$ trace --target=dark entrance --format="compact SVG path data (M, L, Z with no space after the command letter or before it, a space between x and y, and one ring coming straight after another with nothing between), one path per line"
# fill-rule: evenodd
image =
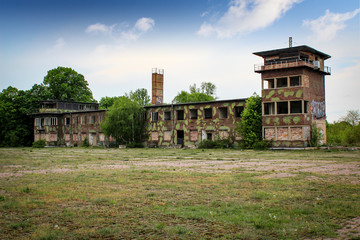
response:
M177 130L177 144L179 145L183 145L184 143L184 131L182 130Z

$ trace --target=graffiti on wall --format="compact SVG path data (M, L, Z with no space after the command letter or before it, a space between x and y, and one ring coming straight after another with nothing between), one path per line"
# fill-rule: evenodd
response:
M312 101L310 106L311 110L311 113L317 118L321 118L325 116L325 102L322 102Z

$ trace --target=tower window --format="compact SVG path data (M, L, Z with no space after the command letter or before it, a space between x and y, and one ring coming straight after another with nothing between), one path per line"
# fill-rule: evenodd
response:
M275 83L274 79L265 79L263 80L264 88L265 89L271 89L275 87L274 83Z
M291 101L290 104L290 113L302 113L302 101Z
M269 103L264 103L264 115L271 115L275 114L275 103L273 102Z
M288 102L277 102L277 114L287 114L289 113L288 108Z
M299 76L294 76L290 77L290 86L301 86L301 77Z
M283 78L277 78L277 88L289 87L288 86L288 84L287 77Z

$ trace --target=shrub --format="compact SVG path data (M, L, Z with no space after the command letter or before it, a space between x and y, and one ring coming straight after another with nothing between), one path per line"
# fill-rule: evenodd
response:
M318 147L320 145L320 141L323 139L323 135L320 128L317 127L316 123L313 123L312 126L311 130L311 134L310 145L313 147Z
M33 142L32 147L35 148L44 148L46 146L46 142L45 139L40 139L37 141Z
M198 146L198 148L203 149L215 149L213 148L220 149L229 148L231 147L231 143L230 139L224 139L212 141L213 140L206 140L208 139L201 141Z
M139 142L132 142L130 143L129 143L125 146L128 148L144 148L144 144Z
M253 149L258 150L265 150L270 148L271 144L271 142L263 140L259 141L258 141L253 144Z
M83 147L89 147L90 146L89 143L87 136L86 136L83 141L82 146Z

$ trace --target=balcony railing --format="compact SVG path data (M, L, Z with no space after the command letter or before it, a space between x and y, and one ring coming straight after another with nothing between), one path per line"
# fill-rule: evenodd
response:
M264 65L265 64L255 64L254 67L254 71L257 72L261 72L261 71L277 69L286 68L296 67L305 66L315 69L317 69L329 75L331 74L331 68L327 66L321 67L319 63L319 62L307 60L294 60L292 61L278 61L269 63Z

